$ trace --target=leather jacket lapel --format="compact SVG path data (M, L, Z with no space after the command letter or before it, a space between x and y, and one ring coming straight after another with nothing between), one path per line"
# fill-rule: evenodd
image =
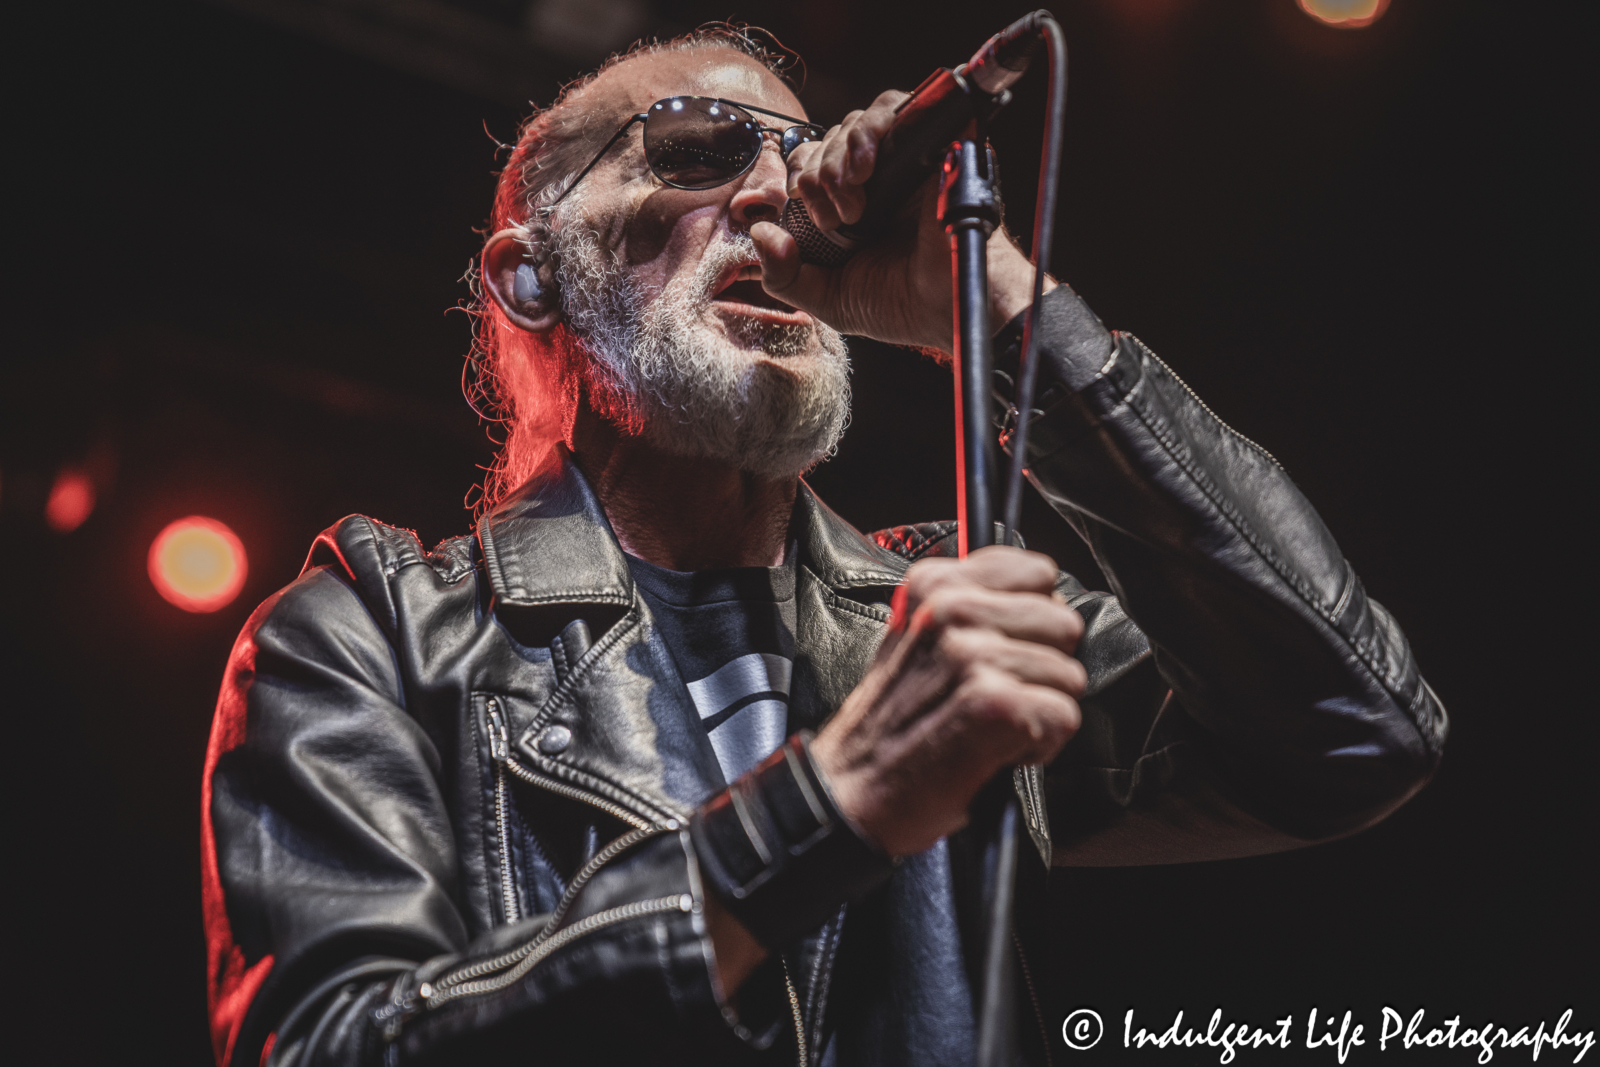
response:
M714 760L700 758L709 746L690 732L701 727L671 657L656 634L647 607L640 603L600 637L551 695L516 741L521 758L545 773L599 793L655 821L682 820L723 784Z
M684 749L683 725L697 722L673 663L654 635L650 613L636 593L626 559L593 492L571 459L564 455L559 469L523 488L481 520L479 530L495 615L523 645L547 645L575 619L584 619L593 642L585 650L566 649L569 664L546 699L518 727L511 739L518 759L543 775L618 805L648 824L685 818L701 798L668 763Z
M899 584L909 563L865 537L823 504L803 482L799 490L792 530L798 543L796 659L790 697L790 720L797 727L820 729L864 676L886 631L894 587Z
M685 784L684 761L695 762L692 741L679 731L699 724L685 688L634 585L626 559L593 492L568 456L559 470L521 490L481 520L479 531L495 614L524 645L545 645L575 618L586 620L594 640L512 738L520 760L543 774L611 801L649 822L684 818L722 782L716 768L696 766L700 782ZM791 721L798 727L819 728L860 680L875 653L887 624L889 600L908 563L862 535L826 506L802 482L791 527L798 549L796 661L791 691Z

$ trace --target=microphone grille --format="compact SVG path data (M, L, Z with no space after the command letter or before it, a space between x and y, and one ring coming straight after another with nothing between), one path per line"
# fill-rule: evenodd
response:
M837 267L849 259L856 249L854 243L844 244L847 239L825 233L816 227L800 199L788 199L778 225L794 237L799 247L802 261L826 267Z

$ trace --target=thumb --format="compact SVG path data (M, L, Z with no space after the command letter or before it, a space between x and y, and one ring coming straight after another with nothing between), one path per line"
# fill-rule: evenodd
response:
M762 269L762 284L767 293L830 324L833 316L828 297L830 272L816 265L801 262L799 245L792 235L774 223L760 221L750 231Z

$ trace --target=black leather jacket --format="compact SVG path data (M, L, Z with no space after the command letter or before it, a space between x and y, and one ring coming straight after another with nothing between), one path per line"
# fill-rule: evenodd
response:
M255 612L234 649L219 702L205 774L205 895L213 1034L220 1062L255 1065L270 1040L272 1063L476 1063L507 1049L544 1062L715 1062L752 1056L752 1032L777 1019L788 1029L771 1053L793 1063L797 1044L815 1053L851 1008L833 977L848 918L785 954L769 995L753 980L739 996L740 1018L720 1003L704 931L696 867L682 828L698 800L668 795L660 753L688 700L598 502L570 462L555 479L529 486L481 520L477 533L425 550L411 533L352 516L319 537L302 576ZM1089 592L1067 574L1059 585L1089 624L1079 653L1091 677L1082 730L1050 767L1017 778L1034 841L1053 864L1147 864L1250 855L1337 837L1373 824L1421 787L1436 766L1447 723L1394 621L1368 597L1317 515L1270 456L1226 427L1136 338L1109 335L1065 287L1042 304L1041 402L1028 449L1033 483L1090 544L1116 595ZM798 625L791 705L795 722L821 724L863 676L883 633L892 589L915 558L955 551L949 523L860 535L802 487L795 511ZM949 842L962 932L980 910L971 852L960 833ZM1000 367L1016 361L1016 324L1001 339ZM1018 917L1025 958L1036 956L1026 905ZM1024 898L1045 868L1024 863Z

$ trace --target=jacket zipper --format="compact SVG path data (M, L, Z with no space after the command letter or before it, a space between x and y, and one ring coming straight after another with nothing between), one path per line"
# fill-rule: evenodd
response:
M511 753L506 717L498 697L489 696L486 701L490 751L495 770L495 812L496 836L499 858L501 899L506 923L518 921L522 917L515 881L509 822L510 789L507 777L508 773L530 784L564 797L590 805L637 829L647 829L655 824L608 800L537 773L518 762Z
M495 993L513 985L547 957L566 945L607 927L644 916L675 912L689 912L694 908L691 894L683 893L655 899L635 902L602 911L546 936L544 932L516 953L520 958L514 965L498 974L475 980L466 980L447 985L424 982L418 989L418 994L429 1011L458 998Z
M494 957L455 968L433 982L422 982L414 992L401 994L374 1014L385 1041L392 1044L409 1018L422 1011L431 1010L458 998L498 992L514 984L551 954L570 943L609 926L643 916L694 909L692 895L685 893L636 902L595 913L569 928L556 929L578 894L605 864L640 841L660 833L677 831L679 825L674 821L627 832L609 844L581 868L540 930L525 944Z
M783 968L786 990L792 1013L797 1041L797 1057L799 1067L810 1067L805 1030L804 1015L800 1003L798 992L792 980L787 959L780 954L780 961Z
M509 924L520 920L521 911L514 881L508 819L508 784L506 780L506 764L509 759L509 740L497 698L490 697L485 705L489 721L489 739L495 779L495 814L502 900L505 922Z
M511 754L506 726L500 711L498 698L490 696L487 702L494 735L491 739L491 752L500 766L519 779L555 794L590 805L637 829L644 829L658 825L609 800L538 773L520 762Z
M1129 336L1141 350L1159 365L1187 394L1201 409L1225 431L1262 455L1282 470L1282 464L1268 451L1221 420L1181 377L1175 372L1141 340L1130 333Z
M608 844L576 874L542 928L530 941L498 956L454 969L433 983L424 983L418 992L431 1008L460 996L495 991L517 980L555 948L543 949L555 940L565 944L584 934L569 934L569 930L586 933L629 918L663 911L684 910L683 900L688 894L678 894L610 909L589 917L567 930L558 929L562 920L581 891L605 865L618 855L645 839L678 828L673 824L629 831Z
M645 838L680 829L676 819L653 823L611 801L536 773L512 757L506 720L499 698L492 695L485 700L491 756L495 764L496 783L495 813L501 875L501 892L508 923L521 916L512 869L508 816L509 796L507 773L561 796L586 803L635 828L609 843L576 873L541 930L529 942L493 958L457 968L435 981L422 983L413 997L391 1009L395 1029L418 1010L432 1009L457 998L496 992L516 982L547 956L571 942L610 925L647 915L692 910L693 900L689 894L677 894L603 910L564 930L558 927L576 897L606 863Z
M501 891L508 924L521 916L513 879L507 810L509 802L507 772L528 783L567 798L586 803L635 828L607 845L575 876L541 931L528 943L492 959L462 967L431 983L423 982L416 994L425 1009L432 1009L459 998L497 992L517 982L545 958L567 944L613 924L648 915L692 910L693 900L687 893L633 903L599 912L566 929L556 929L578 893L606 862L644 838L680 828L676 819L655 824L606 799L535 772L511 756L507 725L497 697L489 696L486 702L492 758L495 764L497 838L500 852ZM799 1067L809 1067L803 1012L785 960L783 964L786 989L795 1026Z

